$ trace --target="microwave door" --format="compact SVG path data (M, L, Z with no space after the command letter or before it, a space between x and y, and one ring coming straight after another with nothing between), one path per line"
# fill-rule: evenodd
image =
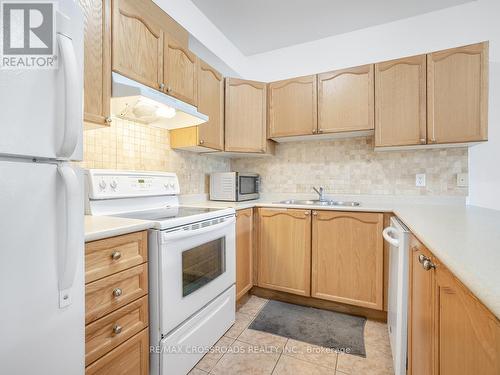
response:
M244 200L255 199L259 198L259 188L258 184L259 184L258 176L238 175L238 200Z

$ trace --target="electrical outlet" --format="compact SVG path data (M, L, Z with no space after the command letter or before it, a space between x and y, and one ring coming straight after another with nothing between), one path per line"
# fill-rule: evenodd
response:
M457 187L468 187L468 177L467 173L457 173Z
M415 186L418 187L425 187L426 185L426 175L424 174L416 174L416 179Z

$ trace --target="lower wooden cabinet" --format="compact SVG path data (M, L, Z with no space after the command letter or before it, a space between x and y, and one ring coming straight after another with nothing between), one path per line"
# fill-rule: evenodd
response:
M304 296L310 296L311 217L310 210L258 208L258 286Z
M410 283L409 346L409 375L465 375L474 374L489 375L500 374L500 321L442 264L413 237L411 248Z
M311 296L318 298L375 309L382 310L383 306L383 241L382 237L383 223L383 214L375 213L328 211L314 211L312 213L312 287Z
M147 328L139 333L99 359L86 368L85 374L88 375L149 375L149 336Z
M236 299L238 300L252 288L253 284L252 271L253 273L253 211L252 207L247 209L236 211Z

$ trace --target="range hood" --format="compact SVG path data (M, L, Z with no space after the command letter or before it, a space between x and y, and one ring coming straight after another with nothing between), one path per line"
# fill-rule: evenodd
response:
M173 129L198 125L208 121L209 117L202 113L198 112L196 107L130 79L113 71L112 76L112 88L111 109L112 115L121 118L167 129Z

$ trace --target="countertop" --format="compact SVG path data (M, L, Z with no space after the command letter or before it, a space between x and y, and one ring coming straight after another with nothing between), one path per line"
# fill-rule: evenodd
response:
M392 212L399 217L417 238L480 300L500 319L500 211L464 205L463 201L452 199L410 199L398 197L370 197L352 196L338 197L339 200L358 200L362 204L358 207L333 207L302 205L289 205L276 203L284 198L273 196L254 201L240 202L221 202L202 200L193 200L181 201L182 205L199 207L220 208L231 207L237 210L256 207L290 208L371 212ZM85 217L85 240L90 241L151 228L152 224L149 221L111 217ZM297 199L309 199L302 196Z
M152 228L152 222L143 220L130 219L108 216L92 216L86 215L84 220L85 228L85 242L93 241L134 232Z

